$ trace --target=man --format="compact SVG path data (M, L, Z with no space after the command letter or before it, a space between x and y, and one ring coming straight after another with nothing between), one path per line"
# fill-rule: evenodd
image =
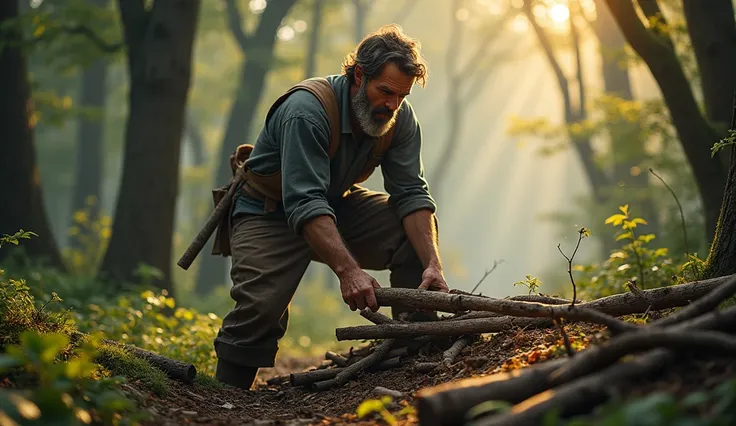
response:
M275 201L246 183L234 203L230 244L232 255L231 275L234 285L230 294L237 304L226 317L215 341L218 360L216 378L221 382L245 389L250 388L260 367L272 367L278 348L277 342L284 335L288 321L288 306L310 261L315 260L327 264L338 277L343 298L352 310L379 309L373 290L380 285L362 269L389 270L391 287L447 291L437 245L436 208L423 175L421 156L422 133L411 106L405 99L414 84L426 84L427 69L419 50L419 43L403 34L397 26L387 26L366 37L344 61L342 75L326 77L339 101L340 147L331 154L329 115L315 94L305 90L294 91L272 110L245 163L250 173L263 179L276 178L280 199ZM374 143L386 135L393 135L380 163L387 194L370 191L357 186Z

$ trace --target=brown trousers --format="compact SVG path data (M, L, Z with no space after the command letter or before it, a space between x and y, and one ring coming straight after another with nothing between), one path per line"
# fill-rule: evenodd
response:
M243 367L272 367L278 350L278 341L285 333L288 322L289 304L311 260L320 261L303 237L294 233L288 226L285 219L264 215L240 215L234 219L231 238L232 256L231 277L233 284L230 294L237 304L226 316L214 343L218 358ZM348 248L364 270L390 270L390 287L417 288L421 282L423 267L406 235L400 220L393 207L388 204L388 195L358 187L341 199L336 207L337 227Z

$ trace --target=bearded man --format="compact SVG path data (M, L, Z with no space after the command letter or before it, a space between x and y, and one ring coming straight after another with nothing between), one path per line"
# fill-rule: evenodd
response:
M390 25L370 34L344 60L341 74L326 77L337 101L337 108L326 108L324 100L308 90L289 91L271 109L256 142L247 151L244 166L250 175L234 202L230 231L232 297L237 304L226 317L214 343L218 359L216 378L221 382L244 389L250 389L260 367L272 367L288 322L288 306L309 263L314 260L328 265L339 279L343 299L352 310L379 309L374 292L379 283L363 270L390 270L390 286L395 287L448 291L439 254L434 202L423 174L421 151L422 133L418 119L406 98L415 84L425 86L428 68L421 55L419 42L403 34L399 27ZM370 191L358 186L378 163L381 167L386 193ZM330 117L338 117L340 132L336 135ZM392 316L410 310L393 307ZM272 196L267 189L269 182L277 194ZM384 152L375 151L380 144Z

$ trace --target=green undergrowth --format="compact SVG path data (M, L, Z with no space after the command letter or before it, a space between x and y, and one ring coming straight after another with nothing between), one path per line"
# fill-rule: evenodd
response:
M731 378L710 389L692 392L681 398L676 397L670 393L662 391L654 392L641 398L634 400L620 396L615 397L605 404L596 409L593 414L565 420L559 419L553 411L549 413L544 426L704 426L728 426L736 424L736 379Z
M133 379L157 394L166 393L167 378L162 373L143 361L101 343L101 333L81 334L70 311L62 306L63 299L54 293L48 299L40 300L35 298L25 280L7 277L4 270L0 270L0 425L75 425L90 424L123 425L138 424L147 416L123 391L121 387Z

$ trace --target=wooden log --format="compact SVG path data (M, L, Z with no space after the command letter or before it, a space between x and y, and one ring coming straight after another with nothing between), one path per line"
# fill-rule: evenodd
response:
M548 296L540 295L519 295L508 298L509 300L530 302L546 304L555 305L564 305L569 304L573 301L570 300ZM576 301L577 304L581 301Z
M196 374L196 367L192 364L168 358L155 353L131 345L123 344L107 339L102 339L103 343L120 348L125 351L136 357L146 361L154 367L165 373L168 378L188 384L192 384Z
M383 360L386 355L389 351L394 343L394 339L386 339L375 348L374 352L363 359L345 368L341 371L332 379L317 382L312 385L313 389L320 391L327 390L336 387L340 387L346 383L353 377L365 369Z
M711 291L709 293L677 312L655 321L650 324L651 326L662 327L674 324L693 318L697 317L716 308L722 302L736 293L736 276L732 276L729 280Z
M552 320L544 318L518 318L507 316L492 318L481 318L466 320L409 323L405 324L391 324L359 326L336 328L336 340L376 339L381 338L397 338L429 335L444 336L459 336L469 334L478 334L505 331L516 327L529 328L540 328L552 325Z
M420 390L416 395L418 399L417 405L420 424L432 426L460 425L465 424L464 418L470 408L488 400L502 400L514 403L521 402L531 394L545 391L545 379L550 373L566 363L568 359L556 359L541 363L526 369L480 377L474 377L446 383Z
M548 305L528 302L517 302L510 300L459 294L451 294L433 291L395 288L380 288L375 291L377 300L381 306L391 306L395 304L405 305L410 308L450 312L473 311L486 311L510 315L526 316L527 312L538 309L540 305L549 309ZM736 274L727 276L648 290L643 291L652 302L652 311L684 306L701 297L725 282ZM612 316L619 316L633 313L644 312L649 306L648 302L630 293L623 293L594 300L580 305L582 307L594 309Z
M360 315L367 319L375 324L397 323L397 321L379 312L374 312L367 309L364 310L360 311Z
M424 389L417 394L420 422L429 425L439 425L446 426L462 424L465 413L475 405L488 400L503 400L516 404L525 399L541 393L556 385L561 385L567 380L577 379L595 369L610 364L598 362L598 358L607 356L601 354L602 348L622 339L653 331L686 332L690 330L705 330L736 331L736 306L719 311L715 311L670 327L664 330L648 328L644 330L614 338L600 346L592 347L580 352L572 359L564 358L546 362L538 366L512 372L448 383ZM577 364L592 363L596 364L591 368L583 368Z
M676 358L674 353L665 349L657 349L629 362L614 365L600 372L579 379L563 387L558 388L553 392L543 392L516 405L511 409L509 414L504 413L473 421L475 426L514 426L540 424L545 414L552 410L558 410L559 415L566 416L586 413L593 407L607 399L612 387L633 379L640 379L652 376L659 373Z

